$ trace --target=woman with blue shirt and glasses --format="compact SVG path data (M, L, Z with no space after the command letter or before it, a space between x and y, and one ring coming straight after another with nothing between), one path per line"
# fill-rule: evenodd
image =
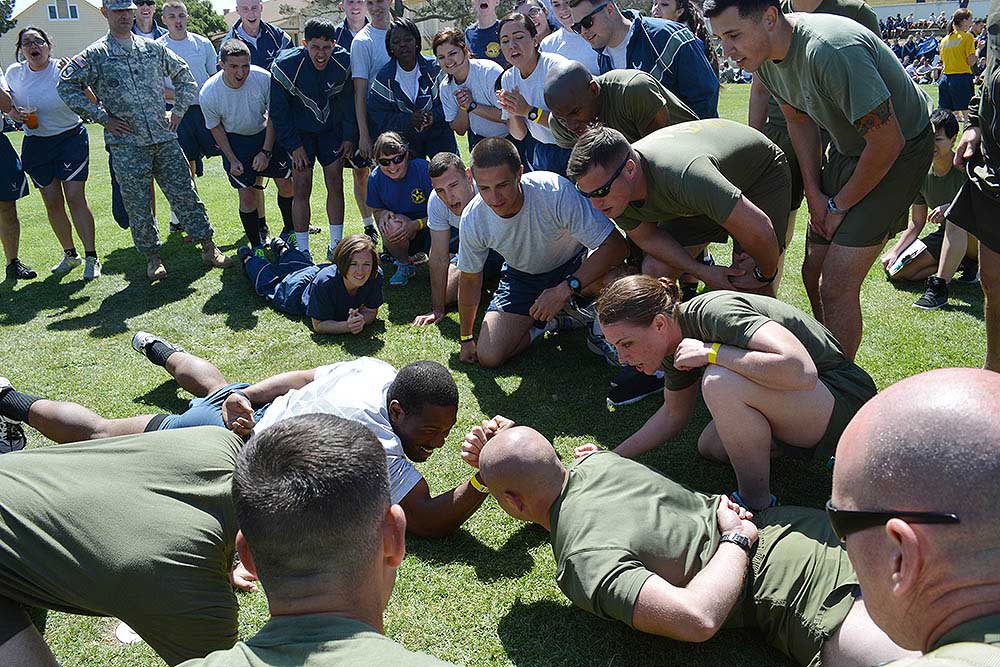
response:
M408 19L393 19L386 34L386 49L391 59L379 72L368 93L367 108L374 133L396 132L407 140L414 156L429 157L439 152L458 152L455 136L444 115L437 83L440 67L435 59L419 54L421 39L416 25Z

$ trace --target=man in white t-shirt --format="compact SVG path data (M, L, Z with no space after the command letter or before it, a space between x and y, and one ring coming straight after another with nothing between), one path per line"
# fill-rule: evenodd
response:
M538 335L560 325L557 316L573 297L599 290L607 273L621 264L627 254L627 245L608 218L591 207L567 179L549 172L525 173L514 144L503 138L483 139L472 152L472 173L480 192L466 208L461 218L458 268L461 274L458 293L462 361L494 369L525 349ZM484 271L491 249L506 259L497 289L487 310L477 342L473 332Z
M370 135L367 108L367 97L371 84L382 67L389 62L390 58L386 49L385 40L391 17L389 10L389 0L366 0L366 7L370 23L355 36L350 46L351 66L355 96L355 107L359 132L359 142L358 151L363 158L371 159L373 139Z
M457 419L458 389L449 371L435 361L416 361L397 371L387 363L366 357L307 370L284 372L253 384L228 382L215 365L147 332L137 332L133 339L133 348L170 373L182 388L197 396L184 413L151 415L107 420L78 404L43 399L16 391L5 378L0 378L0 419L19 429L19 422L26 423L56 442L73 442L136 433L209 425L225 427L244 438L264 431L284 418L311 413L325 413L357 421L375 433L386 452L392 502L401 505L406 513L409 532L420 537L448 536L476 511L489 492L475 477L433 498L426 481L412 463L426 461L436 450L442 448ZM512 426L512 421L498 415L473 429L493 432Z

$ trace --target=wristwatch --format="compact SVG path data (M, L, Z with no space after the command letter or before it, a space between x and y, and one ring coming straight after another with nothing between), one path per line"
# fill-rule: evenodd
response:
M527 116L528 120L533 121L538 121L543 113L543 109L539 107L535 107L530 110Z
M477 102L473 101L467 106L467 111L470 112L474 111L479 106Z
M484 485L478 478L478 472L469 479L470 485L477 491L485 495L489 493L489 488Z
M764 275L761 270L759 266L755 265L752 272L754 279L761 283L767 284L771 284L776 278L778 273L777 269L773 275L769 277Z
M740 533L727 533L722 535L719 543L731 543L735 544L744 550L749 558L751 555L751 546L749 538Z
M581 282L576 276L571 274L565 280L565 281L571 289L575 295L579 295L581 288Z
M849 211L849 209L842 209L838 208L834 200L835 199L834 195L828 198L827 205L827 214L846 215Z

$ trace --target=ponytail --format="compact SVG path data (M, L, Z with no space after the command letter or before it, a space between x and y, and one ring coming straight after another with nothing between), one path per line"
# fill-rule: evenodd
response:
M708 29L701 6L696 0L676 0L679 15L678 20L688 26L695 36L702 40L706 57L718 78L720 73L720 65L718 56L712 43L712 36Z
M631 275L619 279L604 289L598 298L596 305L598 317L602 324L612 324L623 321L633 325L649 326L657 314L663 314L675 321L679 315L681 296L679 288L675 280L668 278L655 278L644 275Z

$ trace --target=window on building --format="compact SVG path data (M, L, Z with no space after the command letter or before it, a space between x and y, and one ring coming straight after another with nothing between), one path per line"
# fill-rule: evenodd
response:
M47 5L49 20L77 20L79 17L77 4L72 4L67 0L55 0L54 4Z

